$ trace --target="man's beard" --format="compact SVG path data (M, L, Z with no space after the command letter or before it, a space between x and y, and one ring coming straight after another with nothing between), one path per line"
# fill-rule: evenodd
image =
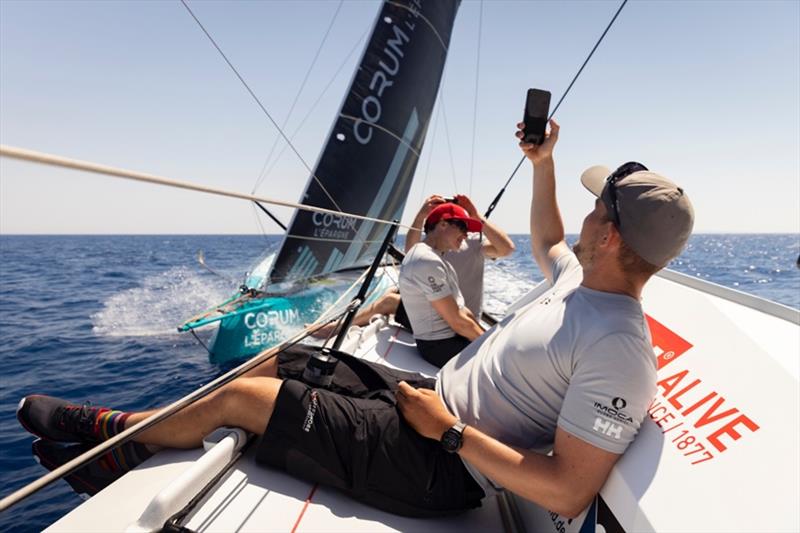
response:
M594 260L594 247L584 247L580 240L573 245L573 250L579 262L584 269L591 265Z

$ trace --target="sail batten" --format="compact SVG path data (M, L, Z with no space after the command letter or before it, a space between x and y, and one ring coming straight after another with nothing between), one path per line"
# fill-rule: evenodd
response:
M422 148L427 127L439 88L454 21L460 0L390 0L383 3L359 64L316 166L302 196L301 203L386 220L398 219L402 214ZM267 279L268 284L292 282L370 263L377 252L387 229L386 224L362 221L346 216L296 211Z

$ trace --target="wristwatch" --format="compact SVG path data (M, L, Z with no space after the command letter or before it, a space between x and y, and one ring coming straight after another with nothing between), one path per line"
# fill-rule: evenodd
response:
M459 420L458 419L453 426L443 433L440 441L444 450L450 453L455 453L462 447L463 441L463 432L466 426L467 425Z

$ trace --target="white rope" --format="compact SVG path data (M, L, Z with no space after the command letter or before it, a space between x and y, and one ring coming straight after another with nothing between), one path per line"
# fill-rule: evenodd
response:
M68 168L132 180L162 185L251 201L257 201L280 206L321 213L386 224L391 224L395 222L302 204L278 200L211 187L198 185L190 182L176 180L151 174L116 168L80 160L76 160L54 155L0 144L0 156L59 167ZM408 229L422 229L398 224L398 226Z

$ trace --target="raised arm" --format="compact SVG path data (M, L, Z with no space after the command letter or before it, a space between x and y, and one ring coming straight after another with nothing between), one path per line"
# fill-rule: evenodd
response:
M423 227L425 220L432 209L445 201L443 197L439 195L432 195L425 200L412 223L413 228L408 231L406 235L404 250L407 254L411 248L421 240L421 233L420 229Z
M515 247L514 243L506 233L480 214L471 201L466 195L456 195L455 197L459 205L463 207L471 217L482 221L483 225L483 232L486 238L482 251L485 256L491 258L498 258L508 256L514 251Z
M519 145L525 155L533 163L533 191L530 215L531 243L533 255L540 268L547 278L552 282L552 262L569 249L566 243L563 224L556 198L555 172L554 168L553 149L558 139L560 127L554 120L550 120L550 131L542 145L520 142ZM522 139L524 123L518 123L517 137Z

